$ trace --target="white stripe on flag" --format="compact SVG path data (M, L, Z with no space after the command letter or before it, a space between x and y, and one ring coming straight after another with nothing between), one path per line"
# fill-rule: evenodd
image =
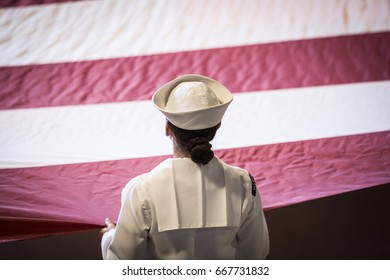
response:
M333 36L360 33L385 31L390 29L390 21L388 15L390 4L387 0L345 0L313 1L309 0L291 1L274 0L260 1L212 0L183 1L177 0L159 1L155 0L146 1L90 1L18 8L0 9L0 66L75 61L130 56L220 47Z
M8 110L0 112L0 168L37 166L154 156L171 154L171 145L164 133L164 118L149 101L114 103L94 105ZM390 102L390 81L279 90L236 94L233 102L226 114L219 132L214 142L214 149L225 149L311 139L339 136L390 130L390 112L387 107Z

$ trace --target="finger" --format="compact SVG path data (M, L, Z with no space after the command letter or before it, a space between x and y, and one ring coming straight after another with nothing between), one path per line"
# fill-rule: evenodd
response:
M115 224L108 218L106 218L105 221L106 226L110 229L113 228L115 228Z
M113 222L108 218L106 218L105 220L105 224L108 225L106 226L113 225Z

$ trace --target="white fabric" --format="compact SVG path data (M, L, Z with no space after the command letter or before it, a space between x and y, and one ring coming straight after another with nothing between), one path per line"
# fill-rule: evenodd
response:
M110 1L84 1L64 3L57 5L41 5L0 9L0 65L20 65L34 63L64 62L162 53L271 42L313 38L390 30L389 11L390 2L386 0L330 0L324 1L302 0L296 1L274 0L250 1L224 0L208 0L186 1L178 0Z
M268 231L262 208L261 200L258 192L252 193L252 182L248 174L245 170L227 165L219 159L215 157L205 166L198 165L187 158L167 159L150 172L131 180L124 189L122 193L122 205L116 229L110 231L103 236L102 243L102 254L104 259L141 259L145 258L158 259L263 259L268 255L269 243Z
M183 112L201 109L209 107L220 104L218 99L214 92L210 89L202 82L182 82L173 89L168 98L166 106L166 110L173 112Z
M150 101L135 101L115 103L91 105L9 110L0 111L0 168L11 168L50 165L166 155L172 154L172 144L164 133L165 119ZM390 81L300 88L235 94L234 99L224 117L221 127L212 143L215 150L322 138L390 130ZM142 126L139 120L142 115Z
M215 126L220 123L228 107L233 100L233 96L229 90L223 85L217 81L205 76L194 74L186 74L178 77L160 87L153 96L152 101L157 108L171 123L180 128L190 130L196 130L209 128ZM192 104L192 109L189 110L173 108L175 110L170 110L169 101L173 92L175 96L180 95L176 90L180 84L186 83L191 81L190 85L194 82L201 82L208 90L214 94L216 99L214 105L206 107L204 103L212 102L209 100L206 102L201 102L204 104L200 108L194 109ZM185 104L191 102L192 98L189 99L188 93L180 99L188 99L184 102L181 102L188 108L190 107ZM177 104L172 107L178 107L181 105ZM193 88L189 91L192 92Z

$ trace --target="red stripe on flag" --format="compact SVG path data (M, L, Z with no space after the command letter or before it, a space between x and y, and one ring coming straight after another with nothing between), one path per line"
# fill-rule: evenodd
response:
M74 2L83 1L81 0L3 0L1 1L0 2L0 8L13 7L18 7L34 5L54 4L55 3Z
M116 219L120 206L120 193L125 184L133 177L152 169L166 157L145 158L54 166L0 170L0 224L10 220L17 221L7 225L8 232L0 231L0 240L5 241L10 239L36 236L85 229L86 225L100 227L106 216ZM285 206L291 204L390 182L390 131L374 133L269 145L216 151L217 155L228 163L243 167L254 175L262 197L263 204L266 209ZM38 226L21 229L21 225L32 220L42 221Z
M150 99L155 90L164 83L181 74L192 73L207 75L221 82L234 93L243 92L337 84L384 80L390 79L390 53L388 49L390 42L390 32L378 33L264 44L153 55L92 61L8 67L0 67L0 109L9 109L118 102Z

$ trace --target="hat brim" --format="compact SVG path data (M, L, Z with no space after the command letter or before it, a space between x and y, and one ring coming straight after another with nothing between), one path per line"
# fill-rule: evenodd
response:
M158 89L153 96L152 100L154 104L165 116L171 123L180 128L190 130L196 130L209 128L214 126L221 122L221 120L233 98L233 96L228 89L218 82L210 78L204 76L193 74L187 74L179 77L169 82ZM175 87L182 82L191 82L193 81L202 82L213 91L219 100L220 104L205 108L183 112L173 112L166 109L166 105L170 94Z

